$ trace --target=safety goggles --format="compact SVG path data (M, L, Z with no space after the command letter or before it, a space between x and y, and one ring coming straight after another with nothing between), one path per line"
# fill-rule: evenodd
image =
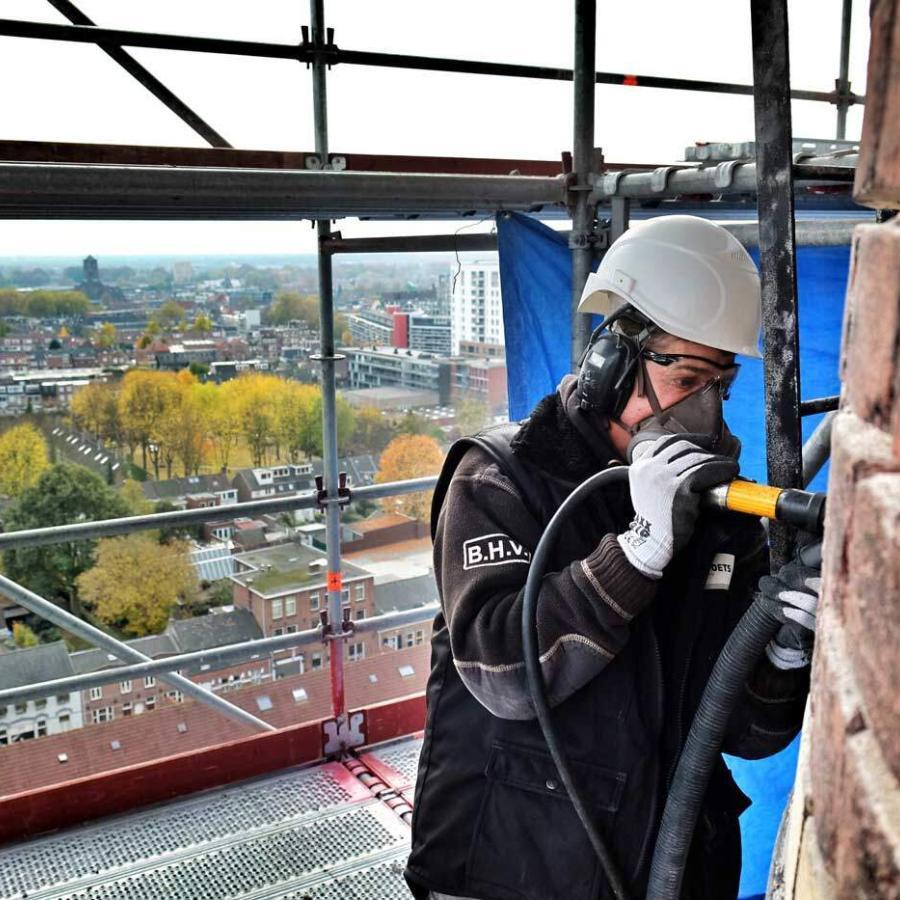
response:
M672 354L660 353L645 348L641 352L641 358L665 367L678 365L682 360L697 360L718 370L721 374L714 376L706 381L698 384L693 392L700 392L714 389L718 391L722 400L728 399L731 388L739 372L740 364L734 363L726 365L703 356L688 354ZM690 369L685 370L696 376L697 372Z

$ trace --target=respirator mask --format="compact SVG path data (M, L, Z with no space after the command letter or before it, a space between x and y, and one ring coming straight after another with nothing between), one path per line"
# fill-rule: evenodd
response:
M665 354L642 348L636 366L638 396L646 396L652 411L650 415L630 426L617 422L632 435L627 454L631 460L635 446L645 441L652 441L666 435L683 434L691 441L712 452L738 459L740 452L740 442L729 430L724 420L723 404L738 373L739 364L722 365L706 357L683 354ZM698 360L717 369L720 373L701 384L688 396L662 410L646 367L647 362L674 369L689 360Z

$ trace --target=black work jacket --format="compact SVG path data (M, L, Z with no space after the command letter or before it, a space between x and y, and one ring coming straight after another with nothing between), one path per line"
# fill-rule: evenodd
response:
M557 705L552 713L576 776L635 898L643 896L659 821L673 770L699 699L720 649L750 601L759 576L768 570L765 536L758 520L731 514L703 514L690 544L668 565L652 603L628 624L629 638L601 672ZM595 900L612 896L586 835L562 787L536 720L495 716L473 696L456 667L445 614L435 620L427 698L427 720L414 803L412 849L405 875L415 897L426 898L429 890L481 900ZM748 804L721 759L710 782L687 868L683 897L719 900L737 896L740 868L739 815ZM763 660L729 726L725 751L754 759L786 747L800 727L809 675L779 673ZM633 514L626 481L592 497L575 515L555 548L553 567L559 571L592 553L600 536L624 531ZM532 511L509 478L498 498L476 491L464 518L478 531L478 506L502 498L504 527L533 550L539 536ZM526 446L518 459L542 486L547 497L541 528L575 485L529 460ZM505 475L480 449L469 449L460 467L490 469L492 482L501 484ZM708 587L715 562L721 553L735 558L728 587ZM451 579L469 575L435 563L442 599ZM451 452L436 495L440 498L453 477L460 454ZM563 458L578 435L556 435ZM435 546L436 562L446 537L439 524Z

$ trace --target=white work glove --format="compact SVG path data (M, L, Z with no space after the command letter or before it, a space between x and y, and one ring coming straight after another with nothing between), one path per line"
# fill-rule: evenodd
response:
M821 543L817 542L800 549L795 558L780 569L777 576L764 576L759 583L760 591L775 605L776 616L784 623L766 648L766 656L776 668L783 670L803 668L809 665L811 661L816 625L817 608L821 586Z
M628 530L618 536L618 541L630 563L646 576L658 580L675 553L684 547L691 537L699 510L700 493L711 487L734 479L740 469L732 457L713 454L684 439L684 435L668 435L638 444L633 448L633 460L629 469L630 495L636 514Z

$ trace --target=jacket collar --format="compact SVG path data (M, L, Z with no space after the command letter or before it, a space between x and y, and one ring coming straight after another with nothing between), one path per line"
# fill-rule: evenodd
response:
M574 375L566 375L555 393L545 396L536 406L511 442L512 449L551 477L570 483L580 482L590 475L621 461L609 438L603 421L582 413L576 397L577 379Z

